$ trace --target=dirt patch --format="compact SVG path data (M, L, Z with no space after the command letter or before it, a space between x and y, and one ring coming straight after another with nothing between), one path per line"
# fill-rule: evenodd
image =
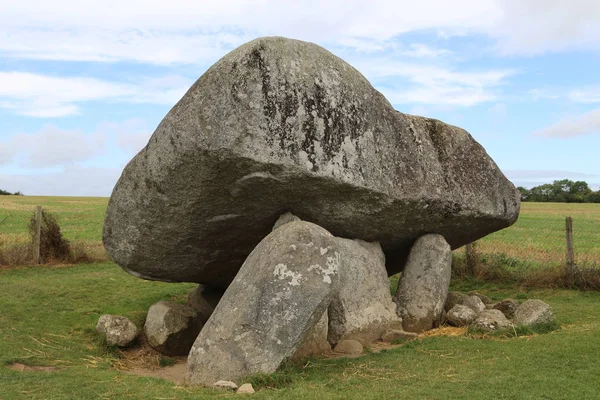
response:
M163 379L171 381L179 385L183 385L185 376L186 368L187 364L185 359L183 360L178 360L176 364L169 366L156 369L139 368L135 368L128 370L122 370L122 372L126 374L146 377L150 377Z
M37 371L46 372L55 372L59 370L57 367L51 366L31 366L16 362L8 365L6 366L9 368L16 371L23 372L39 372Z
M184 381L187 362L187 357L168 357L164 356L149 346L143 334L138 346L119 351L120 358L112 364L114 368L126 374L164 379L183 385Z

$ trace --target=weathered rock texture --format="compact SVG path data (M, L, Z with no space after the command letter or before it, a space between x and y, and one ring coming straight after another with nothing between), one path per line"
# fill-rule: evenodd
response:
M360 356L364 351L364 347L361 342L353 339L343 339L335 346L334 351L335 353L342 354L348 356Z
M546 324L551 322L555 319L549 305L541 300L532 299L524 302L518 307L514 314L514 321L515 325L524 326L531 326L541 324Z
M139 331L135 324L125 317L106 314L99 318L96 328L97 331L105 336L107 345L114 346L125 347L129 345L135 340L139 333Z
M513 318L516 311L519 307L519 303L515 300L511 299L506 299L496 303L493 307L493 309L496 309L501 311L507 318L511 319Z
M486 331L492 331L507 328L511 326L511 323L500 310L492 309L490 310L485 310L479 313L477 317L473 322L471 326Z
M149 345L164 354L171 356L180 356L187 355L202 327L203 321L197 314L194 309L190 306L169 301L161 301L151 306L148 311L146 321L144 327L144 331Z
M200 285L188 293L188 300L191 306L196 312L203 323L208 320L223 295L223 291L203 285Z
M463 305L464 300L470 296L460 292L449 292L446 299L444 307L444 310L447 312L451 310L455 305Z
M235 49L206 71L160 123L146 147L128 164L113 191L106 214L103 235L104 245L114 260L128 272L146 279L196 282L225 288L232 281L250 251L271 231L273 224L284 210L321 226L337 236L380 243L386 255L388 274L400 271L411 246L419 236L434 232L445 236L453 249L514 223L519 211L519 194L483 149L466 131L441 121L399 113L356 69L316 44L276 37L256 39Z
M283 361L294 354L305 335L324 314L334 295L339 289L340 250L334 237L324 229L308 222L297 221L285 224L276 229L259 243L246 260L193 345L188 358L187 379L189 383L209 385L218 380L235 380L246 375L259 372L273 373Z
M478 316L478 312L476 312L472 309L467 306L458 304L451 309L447 312L446 317L446 321L451 325L460 327L461 326L466 326L472 323Z
M485 305L479 297L475 296L468 296L462 300L461 305L463 305L470 308L476 313L478 313L486 309Z
M370 243L359 240L352 240L336 238L336 242L340 249L340 290L329 306L329 323L328 340L333 345L344 339L356 339L365 346L379 339L384 332L391 328L402 328L401 321L396 312L396 306L390 293L389 282L385 265L385 257L378 243Z
M296 351L292 357L292 361L299 361L311 356L317 355L321 355L330 351L332 347L328 341L328 315L326 311L316 324L306 333Z
M452 253L449 245L441 235L429 234L419 238L411 249L405 269L399 281L397 290L394 296L394 300L397 305L397 313L402 319L404 330L414 332L421 332L432 328L439 323L448 294L451 272Z

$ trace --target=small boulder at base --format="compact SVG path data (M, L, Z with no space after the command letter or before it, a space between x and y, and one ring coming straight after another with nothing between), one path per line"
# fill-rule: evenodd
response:
M469 296L475 296L479 298L484 304L492 304L493 302L493 300L487 296L476 291L473 291L469 293Z
M457 304L451 310L447 312L446 317L446 321L451 325L459 327L464 326L468 326L477 318L478 314L470 308L468 306Z
M358 356L362 355L364 351L364 347L359 341L351 339L344 339L337 343L333 351L338 354L342 354L346 356Z
M237 389L236 393L239 394L251 394L255 393L255 391L251 383L244 383Z
M496 303L493 307L493 309L496 309L501 311L508 319L512 319L513 318L516 311L519 307L519 303L515 300L511 299L506 299Z
M97 331L105 336L107 345L111 346L126 347L130 345L135 340L139 333L139 331L135 324L126 317L106 314L99 318L96 328Z
M450 246L441 235L429 234L419 238L411 249L405 269L400 278L394 300L397 305L397 313L401 317L404 330L414 332L421 332L431 329L440 323L444 306L448 295L451 273L452 252Z
M463 301L470 296L463 293L453 291L448 293L447 298L445 302L444 309L447 312L451 309L456 305L458 304L463 305Z
M203 324L207 321L218 303L224 292L222 290L204 285L200 285L188 293L188 300L191 306L196 311Z
M235 390L239 387L238 386L237 384L231 381L219 380L213 384L213 387L218 389L227 390Z
M505 316L502 312L498 310L493 309L491 310L485 310L479 313L477 317L471 325L472 327L486 331L493 331L501 329L509 328L512 324Z
M385 342L390 343L401 340L411 340L417 338L419 334L412 332L407 332L402 330L396 329L389 329L381 336L381 340Z
M550 306L541 300L533 299L524 302L519 306L514 315L514 323L518 326L531 326L550 323L554 321L554 317Z
M188 353L202 326L202 322L194 310L191 306L177 303L170 301L160 301L149 308L144 328L145 333L149 345L163 354L171 356L182 356Z
M221 299L211 317L203 328L190 351L187 368L187 381L192 384L209 385L218 380L236 380L243 376L260 372L271 373L295 353L305 335L322 317L335 294L339 290L340 250L334 237L324 229L310 222L296 221L281 226L266 236L250 254Z
M479 297L475 296L469 296L464 299L463 298L462 305L463 305L470 308L476 313L478 313L486 309L485 305Z
M292 358L292 361L299 361L311 356L323 354L328 352L331 350L331 346L327 339L328 335L328 315L326 311L319 320L305 335L301 343Z
M336 238L337 243L341 250L340 277L340 290L334 297L328 309L329 323L328 340L333 345L344 339L356 339L366 346L379 339L384 332L391 328L402 329L401 321L396 312L396 306L390 293L389 282L385 265L385 256L379 244L355 240Z

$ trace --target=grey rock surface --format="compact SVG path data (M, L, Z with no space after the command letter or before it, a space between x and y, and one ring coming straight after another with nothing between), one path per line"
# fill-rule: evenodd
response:
M300 218L299 218L291 213L290 212L286 212L279 217L275 223L272 229L273 230L274 230L283 225L287 223L296 221L300 221Z
M385 331L381 338L382 341L390 343L398 340L402 339L406 340L407 339L411 340L417 338L419 334L412 332L408 332L401 330L395 329L392 329Z
M342 354L348 356L359 356L363 354L364 350L364 346L359 341L352 339L343 339L335 346L334 351L335 353Z
M471 325L476 328L481 329L485 331L492 331L500 329L509 328L512 324L505 316L501 311L493 309L489 310L485 310L479 313L477 317Z
M220 380L213 384L213 387L217 389L230 390L234 390L238 389L238 385L234 382L230 381Z
M475 296L479 298L485 305L494 303L493 302L492 299L487 296L476 291L473 291L469 293L469 296Z
M541 324L546 324L552 322L554 318L551 308L548 304L540 300L532 299L524 302L518 307L514 314L514 324L520 326L531 326Z
M334 237L321 227L307 222L297 221L288 223L275 230L262 240L247 258L234 280L228 288L195 342L188 357L187 378L188 383L209 385L218 380L235 380L243 376L259 372L272 373L287 359L294 354L305 335L321 318L339 287L340 250Z
M519 194L485 151L465 130L433 119L399 113L356 69L321 47L311 43L277 37L259 38L236 48L208 69L161 121L146 146L128 163L113 191L105 217L103 241L110 256L127 272L145 279L194 282L226 288L254 247L269 233L281 213L290 211L302 219L318 224L337 236L380 243L386 255L388 274L400 271L414 241L425 233L440 233L454 249L512 224L519 214Z
M519 307L519 303L515 300L511 299L506 299L496 303L493 307L493 308L501 311L508 319L512 319L513 318L516 311Z
M341 258L340 277L340 290L334 297L328 309L329 323L328 340L333 345L344 339L355 339L366 345L379 339L384 332L391 328L402 328L401 321L396 312L396 305L392 299L387 272L385 268L385 256L378 243L370 243L359 240L352 240L336 238L336 242L340 249Z
M126 317L107 314L100 316L96 328L97 332L105 336L106 342L108 346L128 347L137 338L139 331L135 324Z
M475 296L469 296L463 299L461 304L470 308L476 313L478 313L486 309L485 305L479 297Z
M469 307L464 305L457 304L451 309L447 312L446 317L446 321L451 325L459 327L463 326L467 326L471 324L477 317L478 313L474 311Z
M328 315L326 311L316 324L306 333L291 360L295 362L299 361L311 356L320 355L328 352L331 350L331 346L328 340Z
M148 311L144 328L145 335L149 345L163 354L171 356L180 356L187 355L202 327L203 323L195 311L191 306L177 303L170 301L159 301L150 307Z
M394 296L394 301L397 305L397 313L401 317L404 330L412 332L421 332L432 328L440 322L444 306L448 295L451 273L452 252L450 246L441 235L429 234L421 237L416 241L410 252L406 266L400 278L397 291Z
M188 295L188 300L191 306L196 312L203 323L207 321L212 314L224 292L222 290L204 285L199 285L198 287L190 291Z
M251 383L244 383L237 389L236 394L251 394L255 393L255 391Z
M469 296L465 294L460 292L449 292L447 296L447 298L445 302L444 309L447 312L451 309L456 305L458 304L462 305L464 300Z

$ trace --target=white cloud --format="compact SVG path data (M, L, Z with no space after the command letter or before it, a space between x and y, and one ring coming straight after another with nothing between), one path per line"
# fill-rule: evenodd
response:
M64 196L100 196L104 197L109 196L121 173L121 168L104 168L90 167L88 168L77 165L71 165L58 172L31 174L0 174L0 188L13 192L19 191L27 195Z
M79 131L64 130L51 125L47 125L37 132L29 134L17 134L0 143L5 152L11 154L11 157L6 159L5 163L15 160L25 167L38 168L61 166L87 160L103 152L106 144L106 136L100 133L84 134Z
M104 132L109 136L113 138L114 142L117 146L128 154L132 156L138 152L147 144L152 132L148 127L146 121L139 119L132 119L121 122L108 122L100 124L97 131Z
M561 179L586 178L591 177L598 177L598 175L594 174L583 173L570 171L560 170L503 170L504 174L510 179L516 180L527 179L543 179L545 178L552 179L552 178Z
M534 135L543 137L554 138L563 138L586 135L593 134L600 134L600 108L599 108L571 118L565 118L548 127L543 128L533 133Z
M402 54L408 57L419 58L434 58L451 54L452 52L446 49L439 49L428 46L423 44L417 43L413 43L409 45L409 49L403 51Z
M531 54L572 49L600 49L600 2L588 0L458 0L451 2L440 0L405 1L373 0L366 8L363 0L336 0L321 2L311 0L288 2L276 0L233 0L227 1L157 0L90 1L56 0L50 5L40 4L39 0L0 3L0 51L12 57L38 59L104 61L125 60L156 64L187 63L202 63L213 61L228 50L254 37L268 35L279 35L318 42L330 46L350 46L360 51L373 52L386 48L404 33L430 30L444 36L475 34L485 35L497 41L497 49L506 54ZM439 55L440 51L417 45L407 52L419 57Z
M573 90L567 94L568 99L574 102L583 103L600 103L600 86L590 87L585 89L581 89Z
M79 113L79 107L81 103L98 100L134 103L174 104L184 94L191 82L182 78L173 77L158 79L141 79L137 84L105 81L99 79L83 77L63 77L43 75L21 72L0 72L0 107L11 111L16 114L34 117L60 117Z
M593 0L500 0L498 4L502 13L502 19L484 31L491 36L497 38L499 51L509 54L526 54L531 55L540 54L550 51L561 51L575 49L581 50L585 49L600 50L600 2Z
M507 78L518 72L510 70L495 70L480 72L460 72L449 69L421 64L411 64L385 59L375 59L371 62L359 61L354 65L370 79L376 82L384 78L388 81L399 82L394 85L378 86L378 88L388 99L392 104L404 104L411 103L458 106L469 106L494 100L498 97L497 91L498 87L502 86Z

